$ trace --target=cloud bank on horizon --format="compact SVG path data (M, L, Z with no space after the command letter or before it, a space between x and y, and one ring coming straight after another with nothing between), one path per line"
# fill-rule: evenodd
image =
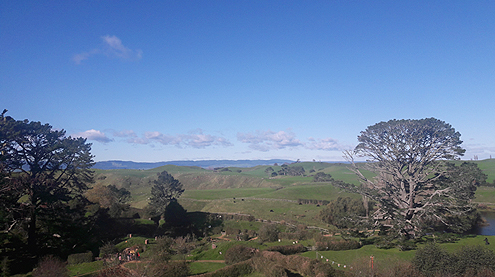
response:
M72 134L71 137L80 137L105 144L120 140L126 143L132 144L149 145L152 147L157 144L182 148L191 148L202 149L215 146L226 147L231 147L235 145L226 138L208 134L204 134L203 130L199 129L186 134L168 135L156 131L150 132L144 132L143 136L138 136L133 130L113 131L108 134L98 130L91 129L86 131ZM266 131L257 131L250 133L237 133L237 141L248 145L249 148L256 151L265 152L273 150L302 148L310 150L340 151L351 148L350 146L341 144L333 138L317 139L310 137L304 142L296 138L295 133L290 130L274 132L270 130Z

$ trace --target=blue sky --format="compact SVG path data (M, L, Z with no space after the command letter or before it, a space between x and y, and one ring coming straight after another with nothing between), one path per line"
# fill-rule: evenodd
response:
M0 92L2 105L11 117L49 123L55 128L66 130L69 135L88 137L96 161L112 160L155 161L221 159L267 159L276 158L331 161L342 161L342 151L356 146L359 132L380 121L434 117L449 123L462 134L463 146L467 151L464 159L495 157L494 91L495 85L495 1L200 1L0 1Z

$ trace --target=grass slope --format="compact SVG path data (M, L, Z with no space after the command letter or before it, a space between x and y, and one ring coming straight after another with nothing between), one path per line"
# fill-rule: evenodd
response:
M351 183L358 184L357 178L348 168L348 164L338 163L304 162L289 165L290 166L302 166L305 170L305 176L281 176L271 177L270 167L276 172L282 169L281 165L261 166L246 168L231 167L213 171L197 167L168 165L148 170L132 170L128 169L112 170L95 170L96 180L95 185L114 185L128 189L132 194L131 205L137 208L142 208L147 205L152 185L158 173L166 170L181 182L186 190L182 196L181 202L190 211L251 213L255 210L257 216L266 216L273 221L279 218L277 210L280 210L282 215L293 208L298 215L301 211L285 203L273 200L257 201L248 198L282 199L293 200L301 199L332 200L340 196L360 197L336 188L327 183L313 183L313 176L319 172L330 174L336 179ZM480 187L476 193L475 201L482 203L495 203L495 188ZM493 182L495 178L495 159L474 162L488 175L488 182ZM233 200L233 198L246 198L244 203L222 200ZM275 207L274 213L266 214L266 210L271 210ZM364 171L367 177L373 177L372 173ZM357 165L364 167L365 163Z

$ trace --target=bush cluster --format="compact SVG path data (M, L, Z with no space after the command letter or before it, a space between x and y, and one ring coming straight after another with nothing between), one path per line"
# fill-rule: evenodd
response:
M264 263L269 264L274 263L282 268L297 272L303 276L316 277L326 277L335 276L336 272L329 263L323 263L320 261L306 257L296 255L286 256L278 252L267 251L263 251L260 256L261 261L262 262L258 261L258 267ZM262 266L268 268L271 266Z
M244 261L249 259L252 258L257 251L256 249L242 245L235 245L227 250L225 256L225 264L230 265Z
M298 203L301 204L311 204L318 205L322 206L327 205L331 202L327 200L308 199L298 199Z
M68 256L67 261L69 265L79 264L81 263L92 262L93 260L93 256L92 252L89 251L85 253L72 254Z
M37 266L33 271L32 276L35 277L62 277L69 276L68 271L66 267L66 263L56 257L50 256L46 256L41 259Z
M259 230L258 234L258 238L263 242L273 242L278 240L280 232L275 224L264 224Z
M465 246L455 253L449 253L443 249L438 244L432 243L428 243L426 246L418 250L412 262L416 269L427 276L474 276L478 275L495 276L495 255L493 251L479 245L475 246Z
M294 245L272 246L266 249L268 251L275 251L280 253L284 255L291 255L304 252L307 251L306 247L301 244L296 244Z
M216 271L203 274L199 275L195 275L198 277L237 277L247 275L253 272L253 269L252 262L249 260L246 261L227 266Z
M333 251L346 250L357 249L361 247L361 243L357 241L353 240L331 240L329 241L322 241L316 242L316 247L318 251L332 250Z

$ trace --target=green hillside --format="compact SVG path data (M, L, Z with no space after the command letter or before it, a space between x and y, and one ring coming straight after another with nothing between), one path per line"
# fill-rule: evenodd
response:
M131 170L127 169L111 170L95 170L95 185L114 185L128 189L132 193L131 206L138 208L142 208L147 205L153 181L159 172L166 170L181 182L186 189L181 198L181 204L190 211L219 212L229 212L244 213L261 216L268 219L277 220L288 211L292 211L300 218L308 208L302 208L302 215L297 203L291 202L300 199L326 200L330 201L340 196L361 197L346 192L334 187L328 183L317 183L313 182L314 175L319 172L331 174L334 179L357 184L357 178L348 168L348 164L338 163L304 162L289 164L289 167L304 167L304 176L279 176L271 177L272 170L277 172L282 169L282 165L260 166L249 168L232 167L209 170L198 167L192 167L168 165L148 170ZM475 201L482 203L495 203L495 188L487 187L482 187L477 191ZM474 162L488 175L488 182L492 183L495 178L495 159ZM313 217L317 214L316 209L313 213L310 208L309 217ZM373 173L364 172L371 178ZM265 212L273 210L270 214ZM285 202L280 200L290 200Z

